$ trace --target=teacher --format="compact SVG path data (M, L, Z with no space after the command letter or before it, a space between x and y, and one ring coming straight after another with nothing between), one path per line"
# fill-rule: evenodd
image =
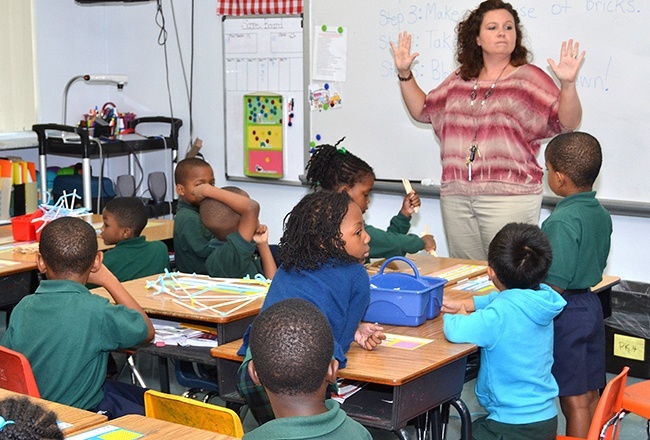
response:
M411 53L412 36L407 32L400 33L397 45L391 42L403 99L410 114L417 121L431 123L441 145L442 176L441 181L441 206L444 228L451 257L486 260L489 242L505 224L511 222L539 223L543 186L543 170L536 159L542 139L577 128L582 118L582 109L576 89L576 77L585 52L579 53L579 44L570 40L562 43L559 64L548 58L548 62L560 85L559 89L550 76L529 62L531 54L522 43L522 28L518 14L511 5L500 0L486 0L457 25L456 61L460 67L427 95L418 85L410 67L419 53Z

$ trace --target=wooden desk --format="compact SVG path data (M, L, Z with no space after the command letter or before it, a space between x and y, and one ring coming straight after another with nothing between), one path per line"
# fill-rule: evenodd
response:
M259 312L263 303L262 297L231 314L226 316L220 316L210 313L197 313L172 301L172 298L164 294L154 295L154 290L145 289L146 281L155 280L158 276L151 276L121 283L150 317L166 319L181 322L187 322L214 327L217 332L217 340L220 345L242 337L248 326ZM186 353L187 357L183 356L182 360L204 363L212 363L213 359L209 355L209 349L198 347L180 347L174 346L156 347L153 343L138 349L143 352L157 356L159 360L160 372L161 391L169 393L169 373L167 363L167 358L178 359L180 354ZM112 300L105 288L95 288L92 292ZM225 307L222 311L229 311ZM232 308L238 307L235 303Z
M28 396L3 389L0 389L0 399L5 399L11 397L26 397L31 401L57 414L57 421L72 425L61 429L66 436L100 424L107 420L106 416L62 404Z
M139 415L129 415L114 419L79 433L78 436L65 436L70 440L76 439L95 438L94 436L88 437L92 432L98 429L109 426L121 428L143 434L143 438L147 439L166 440L190 439L197 440L232 440L236 438L230 436L194 428L178 424L155 419ZM119 437L122 438L132 438L130 437Z
M34 241L24 242L14 242L11 225L1 225L0 230L0 293L0 307L12 306L16 304L25 296L33 292L38 284L38 276L35 259L35 255L38 251L38 242ZM142 234L150 241L158 240L167 241L173 239L173 220L157 219L150 219ZM95 214L81 217L92 224L95 229L99 230L102 225L102 216ZM114 245L106 246L98 233L97 239L99 250L111 249Z
M339 370L339 377L368 383L363 390L347 399L342 406L348 415L365 425L393 431L401 438L409 438L404 428L408 421L455 398L459 397L463 387L467 356L478 349L474 344L453 344L445 339L442 329L442 317L440 316L417 327L384 326L386 333L432 339L432 342L414 350L401 349L380 345L374 350L368 351L353 343L347 354L348 360L347 368ZM218 371L221 398L229 402L240 403L241 399L236 390L236 372L244 358L235 354L243 341L238 340L211 349L211 354L218 359Z

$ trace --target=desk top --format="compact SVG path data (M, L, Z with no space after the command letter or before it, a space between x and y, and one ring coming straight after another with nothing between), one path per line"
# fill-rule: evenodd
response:
M345 379L395 386L403 384L465 356L477 349L474 344L454 344L445 339L442 328L442 315L417 327L395 326L383 325L385 333L433 340L434 341L411 350L392 347L383 344L370 351L364 349L354 342L347 353L348 361L346 368L339 370L338 376ZM236 354L242 343L240 339L211 349L211 353L214 357L241 362L244 358Z
M62 404L28 396L3 389L0 389L0 399L5 399L11 397L26 397L30 400L51 411L55 412L59 421L72 426L61 429L65 434L69 435L93 426L99 425L107 420L106 416Z
M22 242L18 242L14 241L11 225L2 225L0 228L0 276L4 276L36 269L35 256L38 250L38 242L34 241ZM159 219L150 219L142 234L146 236L148 241L161 240L168 240L173 238L173 220ZM91 223L96 230L100 229L102 225L102 216L97 214L82 216L82 218ZM99 250L112 249L113 245L107 246L98 234L97 238L98 242Z
M184 438L189 438L195 440L231 440L236 438L230 436L177 424L139 415L129 415L111 420L89 429L73 437L66 436L66 438L74 439L97 438L94 436L90 436L95 430L109 426L121 428L143 434L143 438L147 439L168 440L176 440ZM127 436L118 438L132 438Z
M258 298L235 311L235 308L242 306L242 302L231 304L218 309L224 312L234 311L224 316L208 311L198 312L185 305L175 302L173 297L163 293L155 294L155 290L146 288L147 281L155 280L159 275L155 275L121 283L149 316L160 316L175 320L204 321L202 322L225 324L258 314L265 297ZM112 301L112 298L104 288L96 288L91 291ZM200 296L195 297L198 301Z

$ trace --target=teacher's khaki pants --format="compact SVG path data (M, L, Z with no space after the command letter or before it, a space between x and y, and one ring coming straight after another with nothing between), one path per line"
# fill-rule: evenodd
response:
M445 233L450 257L467 259L486 260L489 244L498 231L506 224L512 222L524 223L539 225L539 219L543 194L537 195L526 195L492 196L487 195L473 196L441 196L441 208Z

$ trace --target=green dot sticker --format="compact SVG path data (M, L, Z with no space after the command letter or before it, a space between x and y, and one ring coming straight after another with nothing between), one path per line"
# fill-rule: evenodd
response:
M325 32L327 31L327 27L326 25L322 25L321 29L324 33Z
M343 31L343 27L338 27L337 31L338 31L339 34L342 34L344 30Z

